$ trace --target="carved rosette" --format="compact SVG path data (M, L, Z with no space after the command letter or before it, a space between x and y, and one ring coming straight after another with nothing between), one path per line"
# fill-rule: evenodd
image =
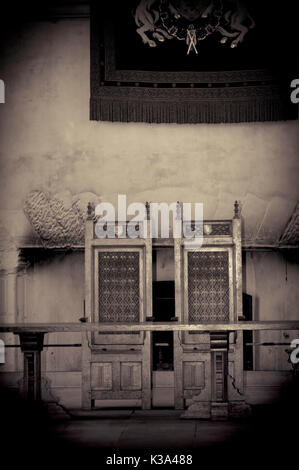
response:
M38 234L43 245L47 248L66 248L84 244L85 226L85 219L90 216L86 212L87 204L86 197L92 198L95 202L99 198L95 195L90 193L77 196L67 200L57 196L52 197L45 192L36 190L31 192L28 196L24 204L24 211L36 233Z

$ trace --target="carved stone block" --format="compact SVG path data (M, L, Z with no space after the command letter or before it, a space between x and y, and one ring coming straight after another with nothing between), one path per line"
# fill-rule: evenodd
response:
M228 403L226 402L212 402L211 407L211 419L219 421L220 420L227 420L229 416L229 410Z
M229 416L231 419L235 419L246 418L250 416L252 412L251 406L244 401L239 401L241 402L230 402L229 405Z
M182 419L210 419L211 417L211 403L209 402L199 402L194 401L188 408L180 417Z

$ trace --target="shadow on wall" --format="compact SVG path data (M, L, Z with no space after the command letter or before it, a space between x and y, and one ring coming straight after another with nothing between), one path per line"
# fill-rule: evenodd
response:
M41 266L50 264L54 262L59 263L63 262L67 257L77 251L73 249L59 249L33 248L35 249L28 248L24 248L20 250L20 256L23 262L27 268L33 268L37 265Z

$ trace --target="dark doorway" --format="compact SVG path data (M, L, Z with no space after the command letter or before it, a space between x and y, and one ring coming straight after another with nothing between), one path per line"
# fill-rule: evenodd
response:
M245 330L243 333L243 349L244 371L253 371L253 331L249 330ZM243 315L246 321L253 321L252 306L252 296L245 293L243 293Z
M153 281L153 316L155 322L171 322L175 315L175 292L174 281ZM173 370L173 332L165 331L161 331L157 332L153 332L152 338L153 342L153 371L169 370Z

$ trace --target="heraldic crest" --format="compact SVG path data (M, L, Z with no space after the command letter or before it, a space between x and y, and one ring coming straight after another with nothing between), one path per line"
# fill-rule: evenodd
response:
M192 52L198 55L198 43L215 33L220 34L220 42L224 44L228 43L231 48L235 48L241 43L248 32L255 27L255 22L248 10L242 1L234 0L141 0L134 12L136 25L138 26L137 32L141 37L144 43L152 47L156 47L158 43L166 40L175 39L186 42L188 55Z

